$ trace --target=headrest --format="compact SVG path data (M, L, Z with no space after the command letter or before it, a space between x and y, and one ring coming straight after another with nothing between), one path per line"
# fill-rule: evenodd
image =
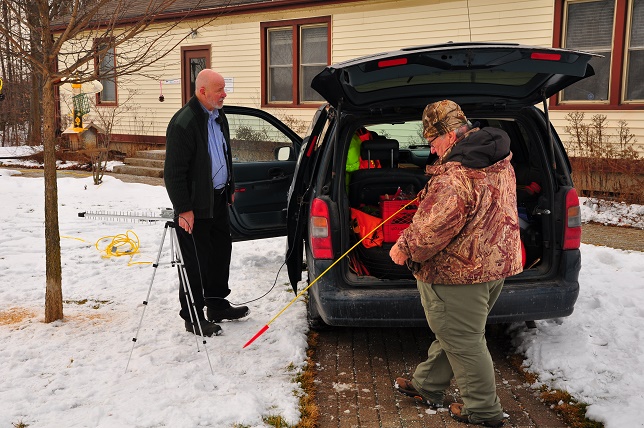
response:
M399 144L396 139L379 138L362 142L360 151L362 159L371 161L380 160L383 167L388 166L392 167L397 166L399 155Z

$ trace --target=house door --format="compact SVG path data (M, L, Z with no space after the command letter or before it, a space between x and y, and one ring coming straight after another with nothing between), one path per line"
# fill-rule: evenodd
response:
M182 74L181 78L182 92L182 104L185 104L191 98L195 91L195 81L197 76L200 71L206 68L210 68L211 52L211 45L201 45L199 46L190 46L181 48L182 62Z

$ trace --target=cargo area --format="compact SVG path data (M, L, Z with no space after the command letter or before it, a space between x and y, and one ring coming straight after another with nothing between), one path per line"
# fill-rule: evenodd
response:
M351 170L350 162L356 155L356 135L348 146L347 169L345 176L349 211L345 215L351 219L351 230L348 230L350 245L354 244L381 222L403 208L373 234L367 237L348 257L349 277L373 278L383 280L412 280L413 276L407 267L394 264L389 257L389 250L400 234L409 224L418 207L417 201L411 202L430 179L425 173L425 164L434 160L430 155L429 147L417 132L413 134L406 130L418 128L417 123L407 123L367 126L357 133L364 139L359 144L360 164L357 169ZM544 166L541 161L544 157L535 153L537 142L527 140L527 133L516 120L479 120L480 126L494 126L505 130L511 137L512 162L517 179L517 204L524 254L524 270L534 269L544 263L543 226L543 217L537 214L537 206L549 197L548 182L542 179ZM370 136L364 137L364 129L369 131Z

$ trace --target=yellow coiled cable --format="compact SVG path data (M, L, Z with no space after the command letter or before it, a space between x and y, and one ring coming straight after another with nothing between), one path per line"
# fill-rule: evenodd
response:
M127 266L138 264L149 264L152 262L132 262L132 257L138 252L140 244L138 236L133 230L129 230L124 234L120 234L113 236L105 236L97 240L95 246L99 252L101 252L103 258L126 256L131 256ZM101 249L98 245L104 241L109 241L105 247Z

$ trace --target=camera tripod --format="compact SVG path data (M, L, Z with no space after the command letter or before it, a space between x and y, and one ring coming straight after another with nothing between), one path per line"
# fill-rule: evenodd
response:
M142 325L144 314L150 298L152 287L159 264L167 233L169 232L170 240L171 258L170 265L178 267L179 279L185 295L189 307L193 307L190 312L190 321L194 331L195 322L197 327L195 331L195 339L198 353L200 351L199 344L199 340L196 333L199 332L199 336L201 336L204 347L212 375L214 374L209 356L205 338L199 317L195 315L198 313L193 296L186 270L183 257L179 243L176 230L177 225L172 221L166 221L160 245L158 251L155 263L153 265L154 270L152 276L145 300L143 302L143 309L135 337L132 339L133 343L126 367L127 372L134 348Z

